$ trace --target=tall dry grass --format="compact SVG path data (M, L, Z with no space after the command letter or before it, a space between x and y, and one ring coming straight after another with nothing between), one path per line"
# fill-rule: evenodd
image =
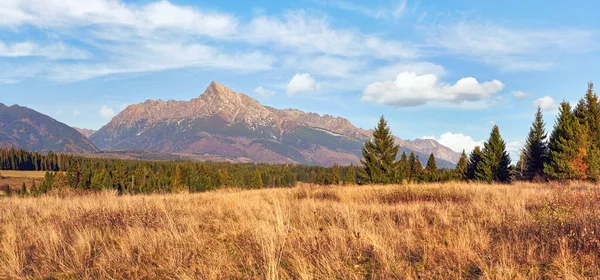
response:
M220 191L215 193L118 197L110 193L80 197L0 198L0 279L33 278L76 279L331 279L477 279L571 279L600 277L599 247L600 233L600 188L588 185L563 186L526 184L504 185L433 184L429 185L301 188L248 191Z

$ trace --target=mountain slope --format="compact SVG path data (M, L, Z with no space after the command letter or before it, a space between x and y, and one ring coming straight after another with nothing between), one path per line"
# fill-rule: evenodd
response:
M200 97L187 101L173 101L151 100L130 106L89 138L102 150L147 150L168 153L190 154L210 160L226 160L242 162L300 163L325 165L359 163L362 145L371 135L370 131L355 127L347 119L289 109L280 110L262 105L252 98L213 82ZM407 146L407 142L398 139L398 143L417 153L424 162L429 155L415 145ZM441 159L439 166L452 166L453 162Z
M0 103L0 145L5 146L23 148L28 150L45 152L50 151L58 152L81 153L91 153L99 151L87 138L72 128L47 116L28 108L15 105L9 107Z

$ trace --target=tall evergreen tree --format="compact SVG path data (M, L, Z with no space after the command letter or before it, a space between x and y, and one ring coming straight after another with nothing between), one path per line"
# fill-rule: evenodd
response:
M525 166L523 176L525 180L534 181L541 181L544 177L544 165L547 161L548 155L548 149L546 140L547 136L545 129L545 124L543 120L542 110L539 106L535 115L535 119L530 129L530 130L523 153L523 163Z
M482 161L479 163L475 173L478 180L488 182L497 182L506 183L510 182L510 165L511 161L509 155L506 150L506 145L500 134L498 126L494 125L488 140L484 145Z
M457 179L463 181L467 179L467 175L468 159L465 150L463 149L461 156L455 168L455 172L456 176Z
M548 178L554 180L578 180L586 178L588 166L586 162L587 152L586 148L587 140L587 134L586 127L579 122L578 119L572 111L569 103L563 101L560 105L559 112L555 125L548 144L549 152L548 162L545 165L544 170Z
M356 184L356 174L355 169L353 165L350 165L347 169L346 174L344 180L344 184L347 185L351 185Z
M336 164L334 164L332 168L331 184L336 185L340 184L342 181L341 172L340 167Z
M258 189L263 187L263 184L262 177L259 170L257 168L253 174L252 178L250 182L250 187L254 189Z
M394 138L386 121L382 115L373 134L373 139L366 142L362 151L363 158L361 161L363 169L360 173L362 181L366 183L380 184L393 183L394 179L396 178L397 166L396 158L399 150L399 146L395 144Z
M409 162L407 157L406 152L403 152L401 156L397 166L398 170L397 175L397 182L401 183L409 179L409 168L410 170Z
M431 153L426 164L425 171L427 175L427 180L430 181L437 181L438 179L438 171L437 166L434 155L435 154Z
M468 180L476 180L476 172L479 165L482 160L483 156L480 146L476 146L470 155L467 167L466 176Z
M589 82L587 91L583 98L579 102L574 111L574 114L577 118L580 125L584 126L587 133L586 152L587 150L585 161L587 166L586 177L597 182L600 178L600 102L598 97L594 91L594 86L592 82Z

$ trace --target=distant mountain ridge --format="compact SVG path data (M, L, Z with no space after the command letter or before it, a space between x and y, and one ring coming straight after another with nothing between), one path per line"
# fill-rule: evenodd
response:
M96 132L96 130L83 128L73 127L76 130L87 138L88 138Z
M72 153L93 153L99 151L87 138L74 129L46 115L40 113L34 110L16 105L10 106L0 103L0 146L22 148L32 151L46 152L50 151Z
M165 153L190 154L197 158L212 160L226 160L236 162L294 163L328 165L337 164L358 164L364 142L371 137L371 131L355 127L345 118L308 113L293 109L277 109L263 105L249 96L235 92L213 81L201 96L188 101L176 101L148 100L142 103L129 106L98 131L90 136L90 140L101 150L145 150ZM403 151L413 151L425 162L430 152L437 154L438 166L451 167L458 159L458 154L432 140L422 141L406 141L396 138Z

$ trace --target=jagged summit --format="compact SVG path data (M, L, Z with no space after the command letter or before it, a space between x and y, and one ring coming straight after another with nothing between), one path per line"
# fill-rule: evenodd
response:
M305 112L294 109L281 110L261 105L257 100L212 81L201 96L188 101L149 101L129 106L89 138L100 148L106 150L147 150L161 152L195 154L209 160L222 160L282 163L302 163L328 165L335 163L342 164L359 163L360 152L365 140L370 138L370 132L353 126L350 121L344 118ZM420 151L413 145L410 150ZM399 139L399 145L407 144ZM425 154L421 152L423 160L427 158Z

